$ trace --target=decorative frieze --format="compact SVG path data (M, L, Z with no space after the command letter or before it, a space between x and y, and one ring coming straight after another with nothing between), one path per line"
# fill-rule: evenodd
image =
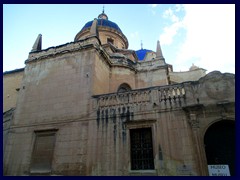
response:
M203 105L201 104L194 104L196 105L186 106L182 109L185 110L187 114L188 118L188 122L193 129L199 128L200 127L200 123L198 115L204 113L202 112L203 110Z

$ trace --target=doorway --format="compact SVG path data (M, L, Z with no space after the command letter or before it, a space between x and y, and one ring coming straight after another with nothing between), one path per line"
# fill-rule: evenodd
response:
M211 125L207 130L204 137L205 150L206 154L207 160L208 165L215 165L219 164L224 165L229 165L230 175L233 176L235 175L235 157L236 159L235 152L235 123L234 121L226 120L222 120Z

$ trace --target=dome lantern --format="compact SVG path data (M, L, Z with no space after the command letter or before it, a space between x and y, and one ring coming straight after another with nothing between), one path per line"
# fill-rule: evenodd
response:
M101 14L99 14L98 19L104 19L108 20L108 16L104 13L104 7L103 5L103 10Z
M101 14L99 14L97 19L94 19L97 21L96 26L101 44L106 44L110 43L116 47L117 48L123 49L127 49L128 47L128 41L126 37L121 30L117 24L109 20L108 21L108 16L106 15L104 11L104 6ZM74 41L77 41L86 37L90 36L91 34L90 30L93 24L93 23L94 20L86 23L83 27L77 34L74 39Z

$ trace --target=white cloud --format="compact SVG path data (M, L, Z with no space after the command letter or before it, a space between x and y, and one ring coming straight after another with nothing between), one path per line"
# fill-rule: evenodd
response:
M173 13L173 12L171 8L168 9L163 12L163 17L165 18L169 18Z
M153 15L156 15L156 7L160 5L157 4L151 4L147 5L150 7L150 10Z
M168 18L169 19L173 22L178 22L179 20L178 16L175 15L173 10L170 8L168 9L165 11L164 10L163 16L164 18Z
M235 73L234 67L235 63L235 9L234 5L228 5L184 5L184 7L186 14L183 20L183 23L186 28L187 32L185 41L180 48L175 61L174 64L181 64L186 66L184 70L188 70L192 63L200 67L204 68L208 70L208 72L215 70L219 70L222 72L230 72ZM175 71L180 69L176 66Z
M175 7L175 11L178 12L184 9L183 5L179 4L176 4Z
M173 41L174 36L176 35L178 31L182 26L182 22L176 22L171 25L164 28L164 30L163 34L160 35L161 46L162 45L170 45Z
M158 6L158 4L151 4L151 7L154 8Z
M172 24L168 26L164 27L163 32L164 33L160 35L160 40L162 45L170 45L173 41L174 36L175 36L180 28L184 26L183 25L181 21L179 19L174 13L174 12L175 11L170 8L165 11L164 10L163 16L164 18L169 19L170 19Z

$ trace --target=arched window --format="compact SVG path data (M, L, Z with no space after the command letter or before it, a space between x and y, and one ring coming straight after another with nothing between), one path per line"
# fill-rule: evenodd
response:
M131 88L128 84L124 83L120 85L117 91L118 92L122 93L120 92L126 92L131 90Z
M110 44L114 45L114 40L111 38L107 38L107 43L112 43Z

